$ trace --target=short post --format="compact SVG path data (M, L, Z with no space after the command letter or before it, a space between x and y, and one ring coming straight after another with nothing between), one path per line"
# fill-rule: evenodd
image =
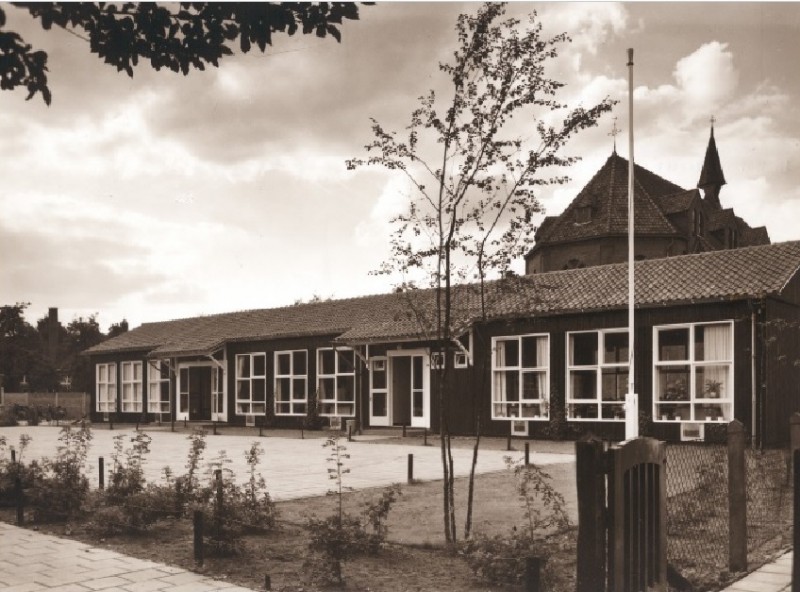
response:
M404 423L402 426L402 437L405 438L406 436L406 426Z
M348 423L347 428L347 440L348 442L352 442L352 424L350 423Z
M541 592L540 580L541 578L541 559L537 557L527 557L525 564L525 592Z
M140 423L138 419L135 426L135 431L137 432L139 431L139 427Z
M423 442L424 446L428 446L428 430L426 427L424 430L424 438Z
M173 418L171 418L171 432L174 432L175 430L175 419Z
M222 469L215 469L216 491L216 504L215 527L217 540L221 540L222 536L222 522L223 500L223 490Z
M301 425L301 439L304 439L304 427L305 426Z
M188 421L185 417L184 422L184 428L187 428L188 426Z
M109 418L109 430L112 430L112 432L114 428L113 419L112 415L110 413Z
M212 424L213 426L213 435L217 435L217 422L215 421L214 420Z
M100 456L98 460L98 479L99 489L102 490L104 489L104 457Z
M21 479L18 475L14 482L14 487L16 506L16 524L21 526L24 522L24 494Z
M259 437L263 437L263 423L259 421L258 423L259 431Z
M413 473L413 454L409 453L408 456L407 479L407 484L412 484L414 480Z
M11 461L12 463L16 463L16 451L12 446L10 450L11 456Z
M202 566L204 562L203 527L203 514L201 510L195 510L193 516L194 552L194 561L200 566Z
M576 592L595 592L606 580L606 535L605 514L606 480L604 470L604 450L602 441L594 438L575 442L576 458L576 479L578 502L577 576Z
M524 447L524 462L525 466L529 466L530 464L530 449L529 442L526 441Z
M266 574L265 573L264 580L264 590L268 592L272 590L271 585L271 579L270 575Z
M793 537L794 549L800 549L800 464L800 448L793 450L793 476L794 482L793 505ZM791 592L800 592L800 552L794 552L792 562L792 583Z
M507 446L506 450L509 451L513 450L512 449L512 445L511 444L512 438L510 433L507 437Z
M746 476L744 451L745 445L745 436L743 423L735 419L728 424L727 432L728 464L729 527L729 568L731 572L738 572L745 571L747 566Z

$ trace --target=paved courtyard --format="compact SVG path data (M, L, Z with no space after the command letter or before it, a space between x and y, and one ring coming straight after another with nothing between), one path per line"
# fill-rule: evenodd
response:
M277 436L261 437L257 435L209 435L201 466L203 470L224 450L231 462L228 466L242 482L248 475L244 452L257 440L265 451L258 470L264 477L271 496L278 500L324 495L331 486L327 470L330 450L323 447L324 440L318 436L304 439ZM353 442L341 441L350 457L343 462L351 472L344 477L345 485L356 489L385 486L395 482L406 482L409 454L413 454L414 479L433 480L441 478L441 458L437 440L432 438L432 446L411 446L400 443L380 443L356 437ZM169 467L175 476L184 473L190 443L185 432L149 431L152 441L145 467L146 478L150 481L161 480L164 467ZM5 436L9 444L18 447L19 436L24 433L33 439L24 454L23 461L55 455L59 444L59 428L51 426L0 428L0 434ZM94 430L86 469L95 487L98 480L98 457L104 457L107 475L111 464L114 436L125 436L125 447L130 446L130 439L136 432L131 428L110 430L104 426ZM524 454L520 451L509 452L483 449L480 453L477 468L479 474L505 469L504 458L509 455L519 458ZM472 451L466 448L452 448L456 477L469 474ZM575 459L572 454L542 453L531 450L531 461L540 465L571 462Z

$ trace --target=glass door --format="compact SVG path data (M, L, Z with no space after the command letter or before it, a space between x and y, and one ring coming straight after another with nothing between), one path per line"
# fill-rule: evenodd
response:
M411 362L410 366L411 374L411 427L430 427L429 406L429 359L427 354L411 355Z
M391 426L391 419L388 382L388 366L386 358L373 358L370 362L370 426Z

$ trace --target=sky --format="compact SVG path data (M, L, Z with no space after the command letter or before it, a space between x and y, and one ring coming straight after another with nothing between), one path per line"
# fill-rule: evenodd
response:
M141 323L231 311L281 306L316 296L339 298L390 291L392 279L371 274L389 254L390 218L404 209L410 191L393 172L376 168L346 169L346 159L365 156L372 117L389 129L403 131L419 97L432 88L447 93L437 64L453 54L457 14L476 11L478 3L381 3L360 7L361 19L342 24L342 42L300 35L276 38L274 47L222 59L219 67L183 76L139 66L132 79L91 55L85 41L60 29L45 32L21 10L3 3L8 29L20 33L28 43L49 52L51 107L38 97L25 102L25 91L0 91L0 304L31 303L25 316L31 324L57 306L62 323L96 313L102 329L125 318L133 328ZM795 62L800 52L800 3L515 3L509 5L509 14L522 16L535 9L546 33L571 35L546 74L566 84L559 98L567 104L589 106L607 97L621 101L597 126L574 138L565 151L582 159L568 171L571 183L542 189L538 197L547 215L559 214L612 153L612 119L617 116L617 153L628 157L626 48L634 48L634 129L636 162L687 189L697 185L712 118L725 178L720 200L753 226L766 225L773 242L800 239L800 79Z

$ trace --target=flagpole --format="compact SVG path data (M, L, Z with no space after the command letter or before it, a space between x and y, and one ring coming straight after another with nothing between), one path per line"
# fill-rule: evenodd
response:
M638 399L635 390L634 367L634 353L635 349L634 334L634 237L635 233L634 220L634 146L633 123L633 49L629 47L628 51L629 89L629 162L628 173L628 323L629 377L625 406L625 439L627 440L638 437L639 433L638 424Z

